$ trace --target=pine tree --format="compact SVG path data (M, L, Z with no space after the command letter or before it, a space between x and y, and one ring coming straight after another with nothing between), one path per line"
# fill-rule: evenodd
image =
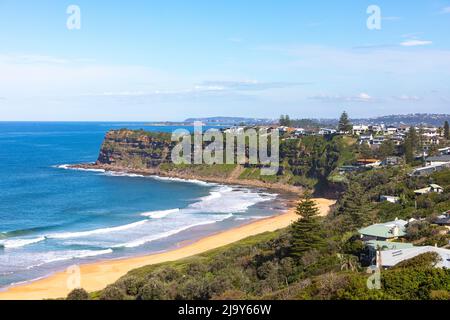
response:
M348 115L346 111L344 111L341 116L339 121L338 130L341 132L348 132L352 131L353 126L352 125L350 122Z
M319 217L318 218L319 210L316 205L309 192L305 192L303 199L300 202L297 207L296 212L301 218L292 225L292 254L295 256L302 256L304 253L313 249L319 249L323 244L323 239L321 235L321 227Z
M291 121L289 115L282 115L280 116L279 125L282 126L290 127L292 122Z
M394 155L396 151L395 145L392 140L385 140L381 145L378 151L379 156L383 158L389 157Z
M450 135L449 122L447 121L445 121L444 128L444 135L445 139L450 140Z
M415 127L411 127L405 140L403 146L405 158L406 162L409 163L413 162L415 160L415 156L419 146L419 141Z
M357 182L352 182L349 186L347 191L341 202L338 213L345 216L345 227L349 230L354 230L359 228L365 225L369 220L367 200L365 199L363 188Z

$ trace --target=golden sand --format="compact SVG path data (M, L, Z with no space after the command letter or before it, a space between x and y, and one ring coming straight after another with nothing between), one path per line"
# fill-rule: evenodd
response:
M294 221L298 219L294 209L290 209L286 213L276 216L260 220L203 238L191 244L180 247L166 252L139 257L117 260L105 261L82 265L79 267L81 278L81 287L90 292L103 289L107 285L113 283L130 271L143 266L181 259L202 253L261 233L275 231L287 227ZM5 292L0 292L0 300L30 300L53 299L64 297L71 291L68 285L72 276L70 272L58 272L46 278L26 284L8 288ZM317 198L316 200L322 216L327 215L335 201L321 198Z

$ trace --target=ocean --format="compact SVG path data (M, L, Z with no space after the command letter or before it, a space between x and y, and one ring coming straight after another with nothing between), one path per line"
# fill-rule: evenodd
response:
M275 214L285 209L280 196L267 191L235 186L227 186L203 182L98 171L69 170L67 164L95 162L104 136L108 130L123 128L171 132L176 127L153 127L140 123L100 123L0 122L0 288L44 277L73 265L102 260L123 258L164 251L214 233Z

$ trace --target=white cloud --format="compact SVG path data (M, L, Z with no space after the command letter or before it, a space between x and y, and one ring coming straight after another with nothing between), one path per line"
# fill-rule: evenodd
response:
M441 11L442 14L450 14L450 6L448 7L444 7Z
M422 100L422 98L417 96L406 95L404 94L405 95L395 96L393 97L395 100L407 102L417 102Z
M378 100L366 93L362 93L352 96L330 95L322 94L310 97L310 99L318 100L324 102L338 103L347 102L371 103L376 101Z
M400 45L406 47L422 46L431 45L432 43L432 41L420 40L407 40L402 42L401 41Z

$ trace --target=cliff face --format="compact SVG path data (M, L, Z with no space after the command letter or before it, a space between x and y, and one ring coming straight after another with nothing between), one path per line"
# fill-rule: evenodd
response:
M136 169L158 168L161 164L170 162L170 151L174 144L170 140L170 135L162 133L151 133L143 131L121 130L115 130L107 133L101 148L97 162L98 165L106 165Z
M133 130L122 129L109 131L106 135L101 147L99 155L95 164L84 164L73 166L78 168L93 169L100 169L152 175L156 175L186 179L195 179L219 183L238 184L258 187L278 189L291 192L300 192L302 188L291 185L288 176L281 175L277 176L261 176L259 167L246 167L234 164L212 165L174 165L171 160L171 152L177 143L171 141L171 135L167 133L152 133L141 130L137 131Z

